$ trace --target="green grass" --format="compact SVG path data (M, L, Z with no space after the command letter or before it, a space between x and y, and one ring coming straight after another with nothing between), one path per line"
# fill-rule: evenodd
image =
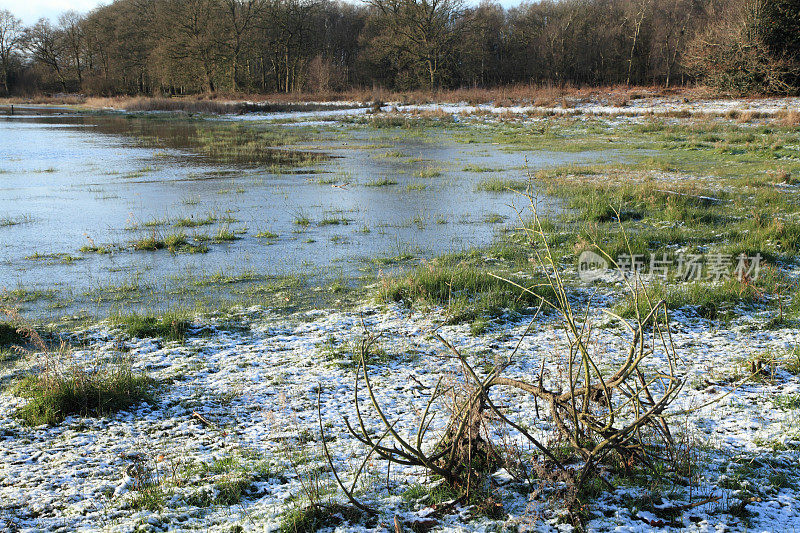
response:
M699 316L709 319L718 319L725 308L737 304L748 304L756 302L759 294L754 286L742 283L733 277L718 283L700 282L686 282L669 285L662 283L657 283L650 286L648 290L650 301L654 304L663 299L669 309L677 309L690 306ZM636 316L636 307L633 297L627 296L624 301L617 305L615 311L624 318L631 318ZM651 308L646 298L640 296L639 307L640 314L647 315Z
M790 394L788 395L782 395L778 396L772 401L776 408L787 410L793 410L800 409L800 394Z
M381 178L370 181L365 184L368 187L380 187L397 185L398 183L396 180L388 178Z
M353 524L358 522L361 518L361 512L354 507L337 504L314 504L306 506L298 506L284 513L281 520L280 533L313 533L321 529L334 527L346 522Z
M133 371L129 362L121 362L110 363L98 370L85 369L77 366L52 373L52 375L42 374L25 378L15 386L14 393L29 400L15 412L15 416L30 425L55 425L69 415L90 416L103 416L132 406L143 401L152 401L155 385L155 381L147 376Z
M203 218L186 217L177 219L173 222L173 226L181 228L193 228L208 225L214 224L217 220L216 216L210 214Z
M34 220L30 215L21 215L16 217L8 216L4 216L0 217L0 227L7 227L30 223Z
M493 192L495 193L502 192L525 191L529 186L529 181L522 179L515 179L501 178L489 178L481 180L476 186L476 191L481 192Z
M153 228L154 227L160 227L164 226L169 225L169 220L165 219L151 219L142 223L143 227Z
M404 500L411 503L416 503L420 502L429 505L435 506L442 503L454 500L459 497L459 493L445 483L440 483L432 487L416 483L407 488L401 495Z
M302 213L300 213L294 216L294 224L302 228L306 228L311 225L311 221L308 216Z
M473 164L469 164L462 168L462 172L484 173L491 172L499 172L504 170L501 168L496 168L481 166Z
M378 298L384 301L402 302L411 306L422 304L442 306L446 309L450 322L455 323L479 319L497 317L508 311L516 313L539 304L540 300L536 295L553 298L552 290L541 287L532 287L541 281L534 279L523 279L506 274L508 278L523 286L531 287L534 294L528 293L514 287L509 283L492 276L486 268L464 262L454 262L446 258L421 267L403 276L383 280L378 289Z
M95 253L101 255L107 255L113 252L110 246L106 246L91 244L85 245L78 250L83 253Z
M255 463L247 461L236 455L229 455L215 460L210 463L192 464L184 475L190 479L213 480L212 486L196 492L189 497L189 504L201 507L207 507L216 505L225 506L232 506L240 503L245 496L252 491L255 482L268 479L273 476L269 463L262 460Z
M792 221L784 221L771 217L754 216L732 228L730 240L725 246L725 251L734 256L744 254L749 257L759 254L767 260L774 261L783 259L792 260L800 251L800 223Z
M483 219L484 223L492 224L503 223L506 219L506 217L495 213L487 214Z
M231 242L239 239L240 237L233 231L226 227L222 227L212 236L212 242L216 243Z
M421 169L414 173L414 177L425 179L433 178L441 176L443 173L442 169L437 167L426 167Z
M74 256L69 253L44 253L36 252L25 257L26 260L35 261L40 261L46 264L71 264L84 258L80 257Z
M152 236L146 237L133 242L132 246L134 250L141 251L154 251L165 247L165 243L161 240L157 239L154 235Z
M162 510L166 507L168 497L172 496L172 491L166 490L161 483L154 482L149 483L135 491L129 503L132 509L140 511L144 510L154 512Z
M157 315L139 314L117 315L111 319L112 324L118 327L129 336L137 338L161 338L165 340L183 340L191 324L191 320L184 314L175 312Z
M326 360L334 363L340 368L355 368L359 366L361 362L361 343L357 341L339 342L331 335L326 341L318 345L318 349L321 356ZM371 365L385 363L392 359L391 355L386 350L379 346L373 346L366 355L366 362Z
M202 244L195 242L191 242L188 236L184 232L167 234L161 237L154 233L146 237L132 242L131 248L136 251L155 251L165 249L174 253L204 253L208 251L208 247ZM195 235L191 240L201 242L206 239L199 235Z
M172 251L176 250L180 247L188 245L187 236L183 233L176 234L171 234L167 235L164 239L164 246L168 249Z
M308 137L304 132L298 131L289 132L280 127L254 128L243 125L224 125L226 126L198 128L189 141L190 146L210 158L218 162L254 165L265 165L278 172L285 168L310 166L328 159L326 154L283 148L291 145L307 141Z
M408 191L421 191L426 190L429 186L428 184L420 182L413 182L408 184L407 184L405 188Z
M13 305L24 303L33 303L43 301L54 301L57 299L58 293L55 289L30 289L23 287L7 291L4 293L0 294L0 301L9 302Z
M352 220L342 216L325 215L318 223L319 226L344 225L349 225Z

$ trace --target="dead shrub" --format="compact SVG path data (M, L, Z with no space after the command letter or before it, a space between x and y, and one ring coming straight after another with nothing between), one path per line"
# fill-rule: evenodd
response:
M575 310L537 217L535 228L527 231L543 276L546 296L538 296L539 310L548 309L557 316L562 343L556 352L543 354L538 373L505 375L517 362L519 346L508 354L495 353L492 367L481 371L453 343L436 333L454 365L450 379L441 378L427 394L427 401L414 428L406 427L398 420L393 420L378 399L367 362L376 338L367 332L361 344L361 363L355 377L353 407L356 414L355 424L344 418L347 430L369 450L367 458L373 455L395 464L418 467L441 479L459 495L458 501L475 502L491 498L489 476L502 466L521 479L534 472L540 483L556 488L576 521L580 521L583 504L601 489L612 486L606 475L611 472L623 475L657 470L673 453L674 441L664 414L681 389L682 382L677 376L678 359L669 335L669 317L665 301L653 302L639 284L632 282L626 286L638 306L632 325L612 313L627 330L627 345L619 354L606 353L592 341L593 328L589 310ZM523 423L513 419L518 415L507 408L502 393L527 395L535 407ZM536 451L531 459L521 460L519 455L496 441L502 429L513 433ZM503 280L525 293L538 294L541 289ZM435 417L446 412L446 423L435 432L431 428ZM535 315L522 338L538 324ZM528 428L550 426L544 433ZM373 428L376 420L382 428L377 434ZM367 401L358 397L365 390Z

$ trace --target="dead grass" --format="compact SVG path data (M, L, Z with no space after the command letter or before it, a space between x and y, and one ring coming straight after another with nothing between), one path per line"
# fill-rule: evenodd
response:
M84 104L87 100L86 96L79 94L67 94L49 95L41 94L43 95L25 96L17 96L4 98L0 98L0 103L5 104L24 104L47 105L79 105Z
M174 98L154 97L100 97L80 98L74 102L93 108L112 108L132 111L153 110L176 110L201 113L240 112L247 109L247 102L258 106L315 102L398 102L403 104L454 103L464 102L474 105L491 103L498 107L505 107L513 105L532 105L544 107L573 107L577 103L592 100L605 100L618 107L623 107L632 99L651 97L679 95L691 100L721 95L705 87L682 88L609 86L600 87L544 84L516 84L507 86L491 88L468 88L433 91L424 90L406 91L393 91L366 89L353 89L341 92L293 93L256 94L225 92ZM31 103L55 103L52 98L38 97L34 99L17 99Z
M785 126L790 127L800 126L800 111L794 110L788 110L777 115L779 119L781 125Z
M88 98L82 103L86 107L97 109L121 109L131 112L160 111L171 112L182 112L192 114L239 114L253 112L272 112L309 111L339 108L333 104L326 104L322 101L311 103L307 101L290 102L257 100L250 96L241 98L221 98L200 96L194 97L167 98L163 97L143 97L115 97L111 98L99 97Z

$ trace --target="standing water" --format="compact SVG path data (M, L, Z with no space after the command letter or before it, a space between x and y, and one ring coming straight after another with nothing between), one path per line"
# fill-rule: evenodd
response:
M210 277L311 275L323 279L352 280L391 264L390 258L424 258L490 243L501 228L516 223L514 204L526 203L515 192L486 190L480 182L524 179L526 170L608 158L609 153L507 152L489 144L455 142L441 129L416 133L335 122L282 123L249 121L245 124L158 115L89 114L60 109L18 109L0 114L0 283L28 312L51 316L111 305L115 299L100 295L104 287L116 293L135 285L148 284L166 295L188 281ZM251 132L274 139L276 144L245 153ZM228 134L243 146L219 146L214 139ZM555 202L544 200L544 210L555 208Z

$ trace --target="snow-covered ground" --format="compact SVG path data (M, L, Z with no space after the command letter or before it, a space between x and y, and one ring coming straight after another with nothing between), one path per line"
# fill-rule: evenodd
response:
M637 98L615 104L602 97L590 99L571 99L567 96L561 105L550 106L528 105L470 104L466 102L450 103L406 104L399 102L388 102L380 108L382 112L406 114L434 113L455 116L481 115L513 117L548 114L566 114L616 116L678 115L682 116L725 115L732 112L747 113L758 113L768 117L792 111L800 111L800 98L723 98L690 100L682 96ZM374 111L370 106L359 106L359 102L337 102L326 104L334 107L348 106L344 109L321 109L312 111L238 114L223 116L231 120L271 120L324 123L366 115ZM321 102L312 104L323 106L327 105Z
M520 320L495 326L482 336L470 336L467 326L441 326L435 313L418 314L394 306L387 308L364 307L350 312L310 311L286 318L255 308L242 311L235 319L246 328L240 332L216 328L215 319L198 320L185 343L127 339L102 324L74 334L84 345L73 356L92 363L129 354L136 367L164 383L156 403L101 418L69 418L55 427L25 427L12 414L23 401L6 390L0 397L0 523L5 529L23 531L134 530L275 531L282 516L309 483L308 469L327 470L318 437L317 390L321 387L322 420L336 464L343 473L351 472L366 450L345 432L342 415L352 416L353 371L334 361L327 346L360 338L363 321L387 353L388 362L372 367L374 388L391 419L400 419L397 428L413 428L425 400L425 389L454 370L440 343L429 334L436 328L477 363L494 353L511 351L528 323ZM790 487L799 480L800 412L788 398L799 392L800 380L779 366L773 381L735 386L730 378L741 373L742 362L768 353L781 358L797 347L800 333L795 329L763 330L748 318L726 328L677 312L673 326L674 341L684 365L681 371L686 383L677 410L719 400L672 421L693 437L701 475L693 487L663 484L661 508L685 508L668 529L700 531L793 531L800 528L800 492ZM493 531L502 528L548 531L570 530L557 506L527 493L500 471L495 477L506 518L498 521L472 514L472 508L458 507L434 520L441 531ZM393 466L387 491L386 465L374 460L359 497L382 512L377 521L367 525L340 525L338 530L394 530L394 515L407 522L429 515L433 509L401 495L408 484L426 481L420 472ZM633 503L652 487L624 486L602 496L590 507L590 531L651 531L665 524L661 518ZM541 318L525 339L510 375L535 375L542 359L562 350L561 337L552 318ZM196 466L235 463L226 470L256 470L256 464L267 464L240 502L232 504L197 503L204 495L212 501L219 482L231 473ZM144 471L164 489L162 509L150 510L130 508ZM596 330L595 341L611 355L628 340L622 329L609 325ZM504 398L513 414L539 430L531 400L520 395ZM745 497L747 522L728 513ZM37 362L34 357L4 371L4 379ZM791 483L777 483L779 473Z

